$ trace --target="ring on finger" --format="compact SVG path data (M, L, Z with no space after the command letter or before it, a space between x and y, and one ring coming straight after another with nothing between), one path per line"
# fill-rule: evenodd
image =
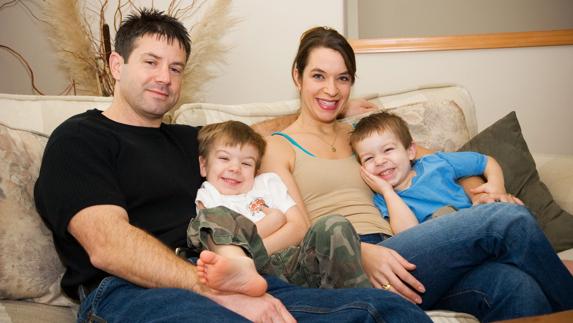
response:
M387 290L388 290L392 287L391 284L387 283L388 284L382 284L382 289Z

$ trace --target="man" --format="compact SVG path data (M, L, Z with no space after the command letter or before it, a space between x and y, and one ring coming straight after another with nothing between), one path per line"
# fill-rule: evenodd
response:
M109 59L110 68L116 82L112 105L104 111L92 110L70 118L54 131L47 145L35 191L37 209L53 233L56 247L66 268L61 285L66 294L81 301L78 321L160 321L181 322L230 321L291 322L295 320L330 321L374 321L383 317L388 321L429 321L428 317L417 307L395 294L373 289L320 290L299 288L285 284L272 277L267 278L269 292L259 297L221 292L207 288L199 282L195 266L175 254L174 250L186 244L186 229L190 219L195 216L195 194L201 183L196 139L198 130L189 126L161 124L162 117L178 101L183 71L190 52L189 36L183 25L175 19L155 10L143 10L123 22L116 35L115 48Z

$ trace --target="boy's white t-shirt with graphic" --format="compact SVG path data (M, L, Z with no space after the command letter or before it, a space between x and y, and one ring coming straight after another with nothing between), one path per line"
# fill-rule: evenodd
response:
M285 213L296 204L289 194L286 186L281 179L276 173L264 173L255 177L254 184L252 190L246 193L237 195L222 195L213 185L206 181L201 186L197 193L196 202L201 202L206 208L210 208L220 206L224 206L234 211L243 215L255 223L264 217L264 213L260 210L262 206L279 209L281 212Z

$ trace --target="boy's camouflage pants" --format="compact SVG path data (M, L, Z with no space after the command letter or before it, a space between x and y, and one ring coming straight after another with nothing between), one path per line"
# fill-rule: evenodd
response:
M353 227L344 217L336 215L323 217L313 224L302 241L298 246L292 246L269 256L257 231L254 223L245 217L225 207L218 207L199 210L198 215L190 222L187 232L187 238L189 247L197 251L208 249L208 237L210 236L215 244L240 246L248 256L253 259L259 273L277 276L290 283L301 286L319 288L337 288L372 287L362 267L359 238Z

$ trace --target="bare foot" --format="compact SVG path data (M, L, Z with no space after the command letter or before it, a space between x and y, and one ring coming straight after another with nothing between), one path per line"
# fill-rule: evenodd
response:
M201 282L210 287L219 291L234 292L252 296L259 296L264 295L268 287L266 280L257 273L253 260L247 257L227 257L219 255L211 251L206 250L201 252L200 256L197 262L197 273Z
M565 266L569 271L573 276L573 260L562 260Z

